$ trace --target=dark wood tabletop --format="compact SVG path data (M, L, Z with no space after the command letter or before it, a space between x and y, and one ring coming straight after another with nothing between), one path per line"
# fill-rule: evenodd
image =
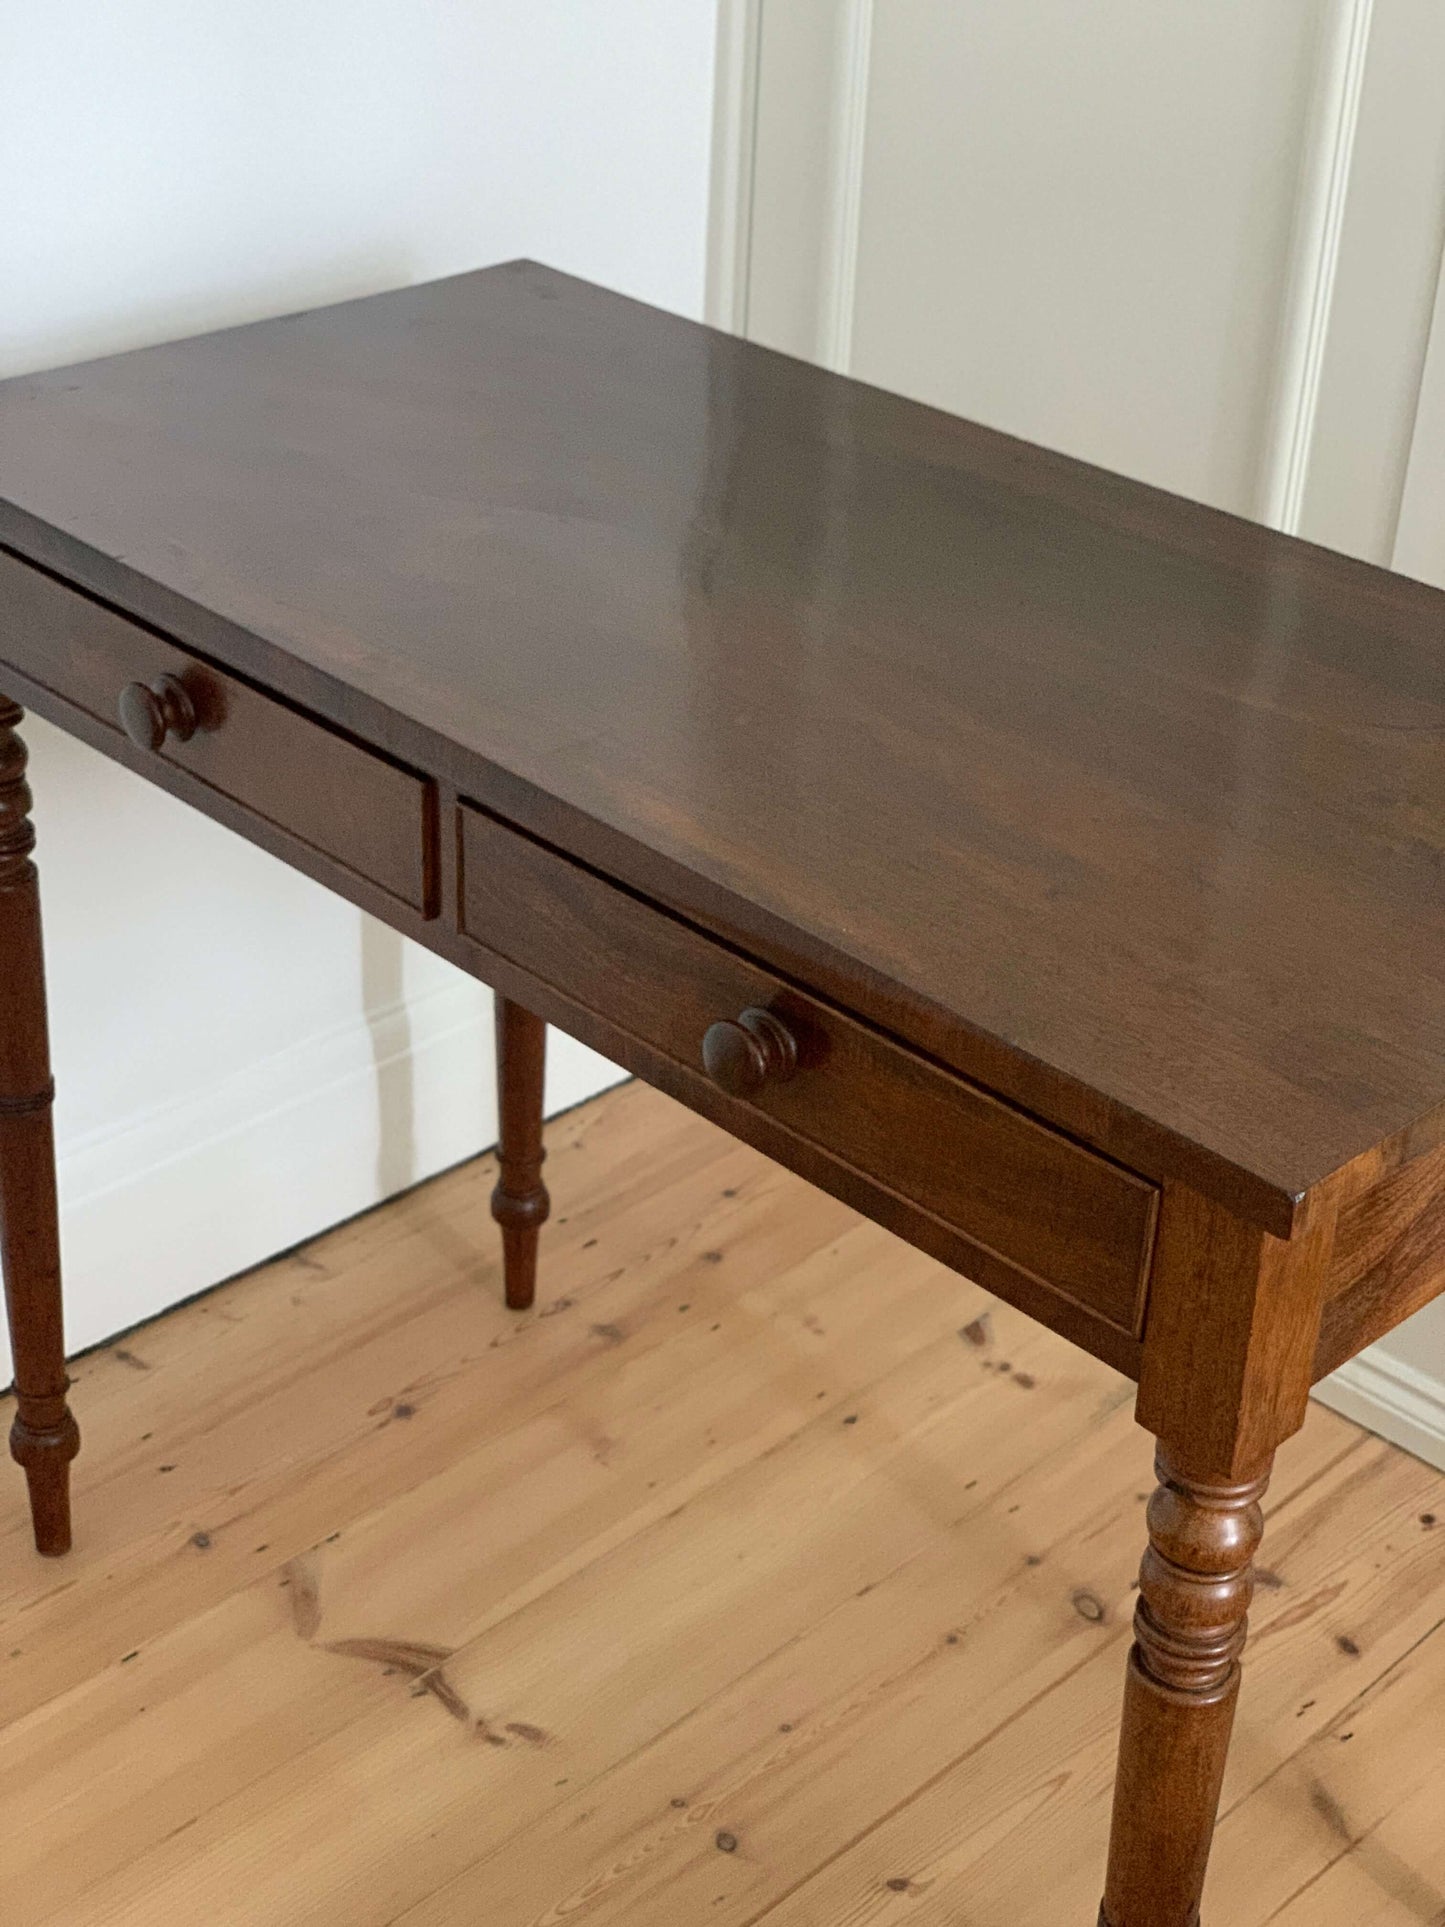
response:
M0 541L230 668L450 778L476 797L1141 1172L1183 1177L1269 1230L1288 1232L1301 1194L1353 1159L1377 1172L1445 1135L1445 595L699 327L533 264L517 264L0 385Z

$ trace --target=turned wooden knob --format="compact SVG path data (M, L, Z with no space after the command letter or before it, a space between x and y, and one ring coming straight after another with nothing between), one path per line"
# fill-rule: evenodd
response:
M189 692L177 677L165 674L149 685L133 681L122 691L118 705L121 724L130 740L141 750L158 751L169 736L181 742L189 740L196 728L196 712Z
M713 1082L730 1095L745 1096L755 1092L767 1083L784 1081L797 1069L797 1041L783 1022L772 1012L757 1007L745 1009L736 1021L722 1020L711 1025L704 1035L702 1047L703 1066Z

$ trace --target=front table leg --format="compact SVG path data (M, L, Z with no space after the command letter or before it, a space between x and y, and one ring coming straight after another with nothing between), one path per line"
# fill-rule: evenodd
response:
M1231 1733L1253 1584L1251 1562L1263 1532L1261 1505L1270 1466L1246 1483L1219 1485L1190 1479L1161 1449L1155 1465L1160 1481L1147 1509L1150 1543L1144 1557L1126 1687L1107 1881L1099 1927L1195 1927Z
M498 1179L491 1198L492 1215L503 1230L505 1301L510 1309L528 1309L534 1302L540 1230L550 1211L549 1193L542 1181L544 1085L546 1024L523 1006L498 994L494 1000L499 1108Z
M78 1429L67 1407L50 1073L37 873L30 856L35 842L24 745L16 732L23 711L0 696L0 1250L14 1360L17 1409L10 1437L11 1452L27 1474L36 1547L43 1554L58 1555L70 1548L69 1465L79 1447Z

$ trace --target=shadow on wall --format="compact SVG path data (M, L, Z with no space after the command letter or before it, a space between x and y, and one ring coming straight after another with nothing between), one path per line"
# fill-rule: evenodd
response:
M379 1197L389 1197L411 1186L421 1174L418 1167L413 1023L405 999L404 938L370 917L363 916L359 924L360 982L363 1012L370 1033L376 1073L377 1115L376 1191Z

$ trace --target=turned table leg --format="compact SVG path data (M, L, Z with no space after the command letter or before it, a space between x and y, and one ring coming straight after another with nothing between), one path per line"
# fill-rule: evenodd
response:
M540 1174L545 1155L542 1139L546 1025L523 1006L499 995L495 999L496 1046L500 1120L498 1180L491 1197L492 1214L502 1229L506 1304L512 1309L527 1309L534 1302L540 1229L549 1214L550 1199Z
M1142 1563L1134 1642L1128 1667L1107 1881L1099 1927L1195 1927L1234 1717L1252 1585L1251 1562L1263 1532L1260 1502L1268 1481L1268 1465L1250 1481L1223 1485L1191 1479L1160 1450L1156 1463L1159 1482L1148 1509L1150 1543Z
M79 1432L67 1406L50 1074L37 874L31 856L35 841L23 743L16 732L23 713L14 703L0 696L0 1250L14 1360L17 1408L10 1436L11 1451L27 1475L36 1546L44 1555L62 1554L70 1548L69 1464L79 1448Z

